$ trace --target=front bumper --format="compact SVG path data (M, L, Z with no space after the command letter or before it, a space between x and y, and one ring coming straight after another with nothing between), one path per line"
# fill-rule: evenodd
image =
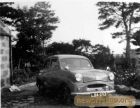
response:
M104 93L111 94L117 92L114 90L110 90L108 91L96 91L84 92L72 92L71 95L90 95L96 93Z
M115 93L114 86L114 82L112 81L107 82L109 81L91 81L93 82L79 83L75 83L74 85L74 89L71 93L71 95L88 95L98 93L102 93L111 94Z

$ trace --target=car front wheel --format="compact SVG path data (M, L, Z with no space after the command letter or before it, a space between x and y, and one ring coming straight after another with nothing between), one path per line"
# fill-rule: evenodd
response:
M62 103L71 103L72 99L70 88L65 84L64 84L60 86L58 94L58 97Z
M36 83L38 84L36 84L39 90L39 94L42 94L40 95L44 94L45 90L44 85L42 83L38 82Z

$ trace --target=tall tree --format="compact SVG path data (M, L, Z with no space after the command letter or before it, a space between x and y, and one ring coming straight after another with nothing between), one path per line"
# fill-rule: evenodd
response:
M55 30L57 28L56 23L58 23L58 19L55 15L54 11L52 10L51 9L51 5L47 2L37 2L34 6L29 8L29 9L25 7L22 10L23 13L21 17L16 23L17 31L19 32L17 36L18 36L18 40L15 47L21 54L18 54L19 58L18 61L22 61L21 59L28 61L32 61L31 60L31 58L35 58L35 56L39 56L43 54L44 56L44 52L43 48L46 40L50 39L52 36L53 30ZM29 59L30 56L30 60Z
M130 64L130 42L133 32L135 32L134 27L135 29L136 24L140 21L140 4L138 3L133 3L117 2L98 2L97 5L99 8L99 20L102 20L101 24L99 25L101 30L107 29L108 28L112 26L116 27L117 28L122 28L122 31L116 32L112 34L113 36L113 38L123 38L121 39L126 40L126 53L127 63Z

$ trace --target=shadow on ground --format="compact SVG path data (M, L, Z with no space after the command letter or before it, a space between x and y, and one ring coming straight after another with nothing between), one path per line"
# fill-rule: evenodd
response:
M71 103L64 103L62 104L59 99L51 96L41 96L38 92L37 88L36 87L34 88L35 87L31 88L27 90L23 90L19 92L17 92L11 93L8 88L5 88L4 92L2 94L1 99L2 97L1 102L1 107L4 108L78 108Z
M56 96L55 98L55 94L49 96L43 95L45 96L41 96L38 92L38 90L36 86L34 85L30 86L26 86L28 87L22 86L22 91L18 92L10 92L8 88L3 89L3 91L1 97L1 104L2 108L79 108L77 107L72 103L61 103L59 99ZM128 95L132 95L136 97L136 98L140 98L140 94L139 90L122 85L119 85L115 87L118 94Z

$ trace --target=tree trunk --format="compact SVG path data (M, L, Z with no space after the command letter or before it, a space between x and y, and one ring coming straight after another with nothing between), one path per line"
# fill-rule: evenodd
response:
M130 65L130 36L129 31L126 35L126 61L128 65L129 67Z
M18 65L18 69L20 69L21 59L20 57Z
M43 54L45 57L45 40L43 40Z
M130 67L130 38L131 28L131 24L133 13L132 11L132 13L130 17L131 17L130 20L129 24L127 26L127 18L124 11L125 7L125 3L123 3L123 4L122 8L123 6L122 11L122 17L125 29L126 37L126 60L128 68Z

